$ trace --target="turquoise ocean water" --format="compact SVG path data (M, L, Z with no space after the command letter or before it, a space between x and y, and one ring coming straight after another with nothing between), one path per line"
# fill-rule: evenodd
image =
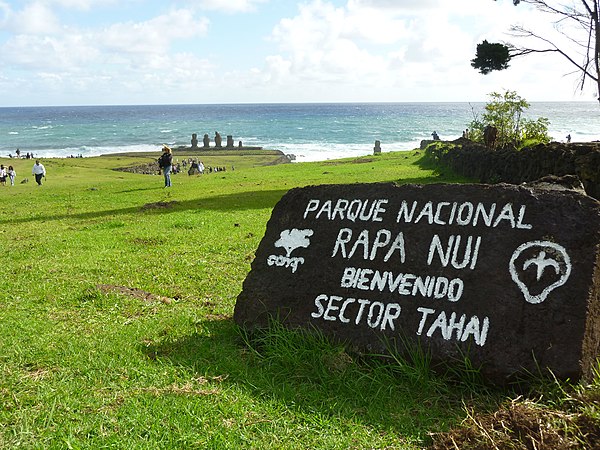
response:
M225 141L227 135L232 135L236 144L241 140L244 145L281 150L287 154L295 154L298 161L312 161L371 154L375 140L381 140L382 152L414 149L424 139L429 139L435 130L443 140L459 138L475 115L482 116L484 103L339 103L334 104L248 104L200 105L18 107L0 108L0 155L14 154L18 147L23 154L31 151L38 157L66 157L72 155L94 156L111 153L160 150L161 144L178 145L190 145L191 135L196 132L200 143L205 132L212 138L218 130ZM564 141L567 134L571 135L574 141L600 140L600 105L595 102L550 102L532 104L525 116L532 119L542 116L550 119L550 134L556 141Z

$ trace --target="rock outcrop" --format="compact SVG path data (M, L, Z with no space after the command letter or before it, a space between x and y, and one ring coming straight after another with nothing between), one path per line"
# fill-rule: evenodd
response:
M510 148L491 150L482 145L462 138L456 141L433 145L428 141L424 141L422 145L430 157L436 161L448 166L460 174L473 178L483 183L492 183L503 182L517 184L533 181L549 175L559 176L574 175L580 179L587 194L600 200L600 142L566 144L554 142L549 144L541 144L531 147L518 150Z

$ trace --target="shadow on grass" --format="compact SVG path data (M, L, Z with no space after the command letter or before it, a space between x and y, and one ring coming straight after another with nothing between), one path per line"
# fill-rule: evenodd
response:
M0 224L14 224L69 219L83 220L134 214L138 213L149 214L166 214L174 212L202 210L231 211L272 208L289 189L276 189L272 190L264 190L239 192L223 195L210 195L209 197L183 201L160 202L153 204L78 213L42 214L31 217L20 218L8 217L0 220ZM424 178L407 178L382 183L411 184L421 184L465 182L469 180L456 174L449 169L443 168L426 158L421 158L413 163L421 169L434 171L433 177ZM163 190L161 186L120 191L116 193L129 193L139 191ZM333 180L314 181L314 185L320 182L328 184Z
M158 342L142 347L142 351L151 359L190 369L202 376L224 377L226 382L255 399L274 399L292 410L300 409L301 413L360 423L384 432L393 432L413 442L428 441L428 431L438 431L443 425L463 414L460 392L450 395L451 388L441 380L418 368L412 373L405 368L399 371L391 363L372 359L362 360L357 356L350 356L342 346L331 344L323 339L296 332L277 330L263 338L247 341L231 319L199 322L200 332L174 341Z
M83 220L134 214L138 213L145 214L165 214L184 211L195 210L237 211L242 210L272 208L288 190L262 190L258 191L239 192L225 195L212 195L207 198L199 198L191 200L182 201L162 202L125 208L120 208L80 213L42 214L33 217L19 218L7 218L0 220L0 224L12 224L69 219Z
M161 190L165 189L164 187L159 185L160 186L156 186L143 188L129 189L115 192L116 194L127 193L137 192L146 191Z
M442 164L435 161L430 157L424 155L412 164L422 170L433 171L433 178L430 183L476 183L476 180L461 175L457 173L450 168Z

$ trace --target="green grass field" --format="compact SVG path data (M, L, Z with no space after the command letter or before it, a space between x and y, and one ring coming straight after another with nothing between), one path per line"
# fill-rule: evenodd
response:
M418 151L344 160L267 166L273 155L219 155L203 157L204 165L225 166L229 170L200 176L173 175L173 188L164 189L162 177L115 171L118 167L147 163L160 155L126 155L92 158L42 160L48 172L43 186L37 186L31 173L32 160L0 160L16 167L17 185L1 187L2 211L0 216L3 256L0 266L0 448L73 449L213 448L300 449L390 448L417 449L431 445L430 435L460 423L472 410L493 411L509 394L488 389L464 377L459 381L431 372L417 354L411 363L358 358L316 336L276 329L249 342L232 321L233 308L274 205L290 188L317 184L391 181L401 183L459 182L465 180L426 164Z

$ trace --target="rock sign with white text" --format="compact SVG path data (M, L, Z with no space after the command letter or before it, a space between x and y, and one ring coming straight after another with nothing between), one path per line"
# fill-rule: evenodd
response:
M276 205L236 304L234 316L237 323L250 329L266 327L273 318L290 327L319 328L324 334L366 352L386 352L392 346L401 353L415 344L430 350L434 362L460 360L467 354L491 381L503 383L520 374L547 368L560 378L578 378L592 373L600 343L600 271L599 267L600 202L573 191L540 189L508 185L427 185L359 184L315 186L290 190Z

